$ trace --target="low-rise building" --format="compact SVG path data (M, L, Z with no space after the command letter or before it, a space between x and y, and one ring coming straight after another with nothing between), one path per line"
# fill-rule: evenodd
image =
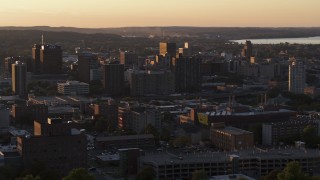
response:
M299 136L300 136L306 126L311 126L315 128L319 137L320 133L320 120L316 120L304 117L301 118L298 118L292 119L288 121L272 123L264 123L262 126L262 141L263 145L273 145L278 143L286 138L294 137L298 135Z
M247 148L249 148L253 146L253 133L248 131L233 127L229 126L225 126L225 123L215 123L211 126L210 133L211 143L220 149L229 150L237 150Z
M282 149L278 148L274 149L265 149L251 148L249 149L242 150L235 152L218 152L192 153L181 155L177 155L165 152L148 154L140 157L140 168L147 166L152 167L156 174L155 179L159 180L162 179L190 179L194 170L204 169L206 173L210 176L241 173L255 179L260 179L261 177L266 175L275 169L284 169L287 163L292 161L296 161L300 163L302 171L313 175L319 175L320 169L320 157L319 150L313 149L289 148Z
M88 94L89 92L89 84L83 82L75 81L66 81L68 82L61 83L57 83L57 89L60 94L67 95L73 95Z
M154 147L155 145L154 136L151 134L146 134L142 135L134 135L118 136L100 137L96 137L95 146L97 148L110 148L114 147L119 148L128 148L147 147Z

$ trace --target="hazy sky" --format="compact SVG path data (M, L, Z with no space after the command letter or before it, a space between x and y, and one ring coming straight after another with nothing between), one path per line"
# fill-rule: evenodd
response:
M0 26L63 26L86 27L113 27L136 26L239 26L243 27L247 26L266 27L301 26L310 27L320 26L320 0L0 0Z

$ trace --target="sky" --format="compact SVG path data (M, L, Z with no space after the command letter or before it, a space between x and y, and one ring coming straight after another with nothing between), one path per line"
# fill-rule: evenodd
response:
M53 26L57 27L61 26L91 28L142 26L190 26L213 27L320 27L320 0L0 0L0 26Z

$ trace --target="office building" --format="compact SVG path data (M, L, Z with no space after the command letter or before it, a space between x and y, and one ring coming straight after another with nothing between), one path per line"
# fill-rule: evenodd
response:
M129 68L133 68L133 66L139 67L138 66L138 56L135 52L129 51L121 51L120 54L120 64L124 64L124 65L126 69Z
M175 58L174 60L173 69L175 77L175 88L176 92L195 92L200 91L201 87L201 83L200 68L201 60L200 58L196 56L188 57L184 57L180 56L179 58Z
M301 137L303 131L305 127L310 126L316 129L318 137L320 134L320 121L318 120L314 120L309 118L303 117L304 118L300 118L292 119L288 121L271 123L264 123L262 126L262 144L265 145L276 145L280 142L286 138L293 138L297 136L297 135Z
M174 93L175 89L174 85L174 75L170 70L166 70L164 71L131 71L129 74L130 94L133 96L158 95L168 95Z
M210 133L210 138L213 145L220 149L227 150L237 150L247 148L251 148L253 145L253 133L248 131L247 131L237 128L229 126L225 126L225 123L215 123L211 126Z
M27 78L26 80L27 72L27 68L26 64L19 61L16 61L15 64L12 64L12 90L15 95L19 95L21 97L26 97L27 93Z
M242 50L242 57L243 57L248 60L250 60L250 59L252 55L252 45L251 41L246 40L245 44Z
M11 111L7 108L4 108L6 107L2 104L0 104L0 134L4 134L8 132L10 123L9 117L9 113Z
M109 100L109 101L97 104L94 104L94 115L97 117L102 117L106 119L108 121L110 130L114 130L118 128L118 106L114 100Z
M104 64L103 67L103 81L102 81L105 92L111 95L122 95L124 91L124 64Z
M172 58L176 56L176 43L168 42L160 42L159 45L159 55L165 56L168 55Z
M98 68L98 59L97 55L88 52L78 53L78 73L79 81L83 82L88 83L91 81L91 70L97 70Z
M191 44L189 42L185 42L184 45L184 47L178 49L178 53L181 54L183 55L181 56L192 56L193 54L193 50Z
M42 73L41 66L40 57L41 45L39 44L34 44L34 46L32 48L32 72L35 74L40 74Z
M61 47L57 45L41 44L42 45L35 44L32 49L32 63L33 73L36 74L60 74L62 71L62 51Z
M298 60L293 58L288 61L290 61L289 68L289 76L288 74L289 79L288 81L289 85L288 88L289 92L300 94L302 94L304 93L304 89L306 86L306 71L305 66L302 60Z
M57 83L57 89L58 93L65 95L75 95L88 94L89 92L89 84L83 82L75 81L67 81L63 83Z
M48 106L47 106L44 104L33 104L29 103L31 104L13 104L11 110L12 110L12 114L13 120L20 122L26 119L26 118L30 118L39 122L46 122L48 117Z
M35 131L33 136L22 136L17 138L17 149L19 153L22 157L22 162L24 167L30 167L34 162L38 161L44 163L47 168L51 170L56 172L60 177L66 176L72 169L79 168L87 168L87 143L85 134L83 134L78 130L73 128L71 123L66 124L62 124L58 119L49 119L47 123L34 122L34 131Z
M142 151L138 148L124 148L118 150L119 154L119 160L120 172L123 177L129 176L132 175L136 175L138 171L138 160L140 156L141 152Z
M132 109L131 114L132 112L131 118L128 122L128 127L132 130L137 133L139 133L143 132L148 125L152 125L154 127L159 130L161 130L161 113L159 110L155 109L136 108L134 109Z

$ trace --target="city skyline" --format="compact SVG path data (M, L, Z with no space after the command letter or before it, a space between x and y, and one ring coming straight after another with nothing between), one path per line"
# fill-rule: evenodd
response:
M189 0L178 0L174 1L166 0L159 1L141 0L134 1L128 0L96 0L92 1L78 0L70 0L66 1L60 0L53 1L45 0L41 1L33 0L17 0L13 1L5 0L2 4L1 12L3 17L0 20L0 26L62 26L92 28L125 27L136 26L188 26L211 27L320 27L320 22L316 20L320 15L318 8L320 5L320 1L316 0L309 0L305 1L297 0L285 0L281 1L271 0L266 1L246 0L241 1L235 0L201 0L197 1Z

